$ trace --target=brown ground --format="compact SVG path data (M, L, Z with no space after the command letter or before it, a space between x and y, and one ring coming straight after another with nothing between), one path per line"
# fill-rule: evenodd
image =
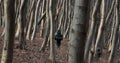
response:
M27 46L26 50L21 50L17 48L18 42L19 41L15 40L14 51L13 63L49 63L48 58L49 60L49 49L47 46L44 52L40 52L39 49L42 43L42 38L35 38L35 40L33 41L27 41ZM67 63L67 50L66 52L67 48L67 43L64 43L68 41L66 40L65 40L63 41L62 42L61 48L57 48L55 45L56 51L56 63ZM0 59L1 57L3 44L3 38L0 38ZM1 62L1 59L0 60Z
M37 37L34 41L27 41L27 48L26 49L28 50L20 50L16 48L16 44L19 42L16 40L15 39L14 54L13 63L49 63L48 59L49 57L49 49L50 48L46 47L45 52L39 52L39 48L40 48L42 42L42 38ZM67 51L68 53L67 48L67 44L68 40L64 40L63 39L62 44L60 48L59 50L55 45L56 49L56 63L67 63L67 58L68 60L67 55ZM104 52L102 57L101 60L102 61L96 62L95 60L95 63L107 63L108 58L109 54L110 53L106 52L108 53ZM0 37L0 61L1 59L2 50L3 44L3 39L4 38ZM116 61L117 61L118 61L120 54L120 53L117 53L116 57ZM114 62L116 63L118 62L116 62Z

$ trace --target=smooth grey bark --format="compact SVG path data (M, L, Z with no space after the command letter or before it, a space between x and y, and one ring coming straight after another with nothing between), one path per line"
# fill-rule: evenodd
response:
M56 6L57 0L50 0L49 8L49 12L50 22L50 38L49 36L50 42L50 53L49 60L53 63L55 63L55 42L54 38L55 28L55 22L56 10Z
M87 38L85 49L84 60L85 63L87 63L90 49L92 44L92 41L94 36L93 36L95 32L95 30L94 32L96 21L95 23L95 18L98 6L99 6L99 0L96 0L92 11L92 15L90 16L91 24L90 29L89 27L89 32Z
M38 20L37 22L38 16L37 18L38 14L40 3L41 0L38 0L37 3L35 10L34 23L33 28L33 32L31 38L32 41L34 39L36 35L37 26Z
M50 21L49 12L49 1L46 1L46 23L47 25L46 26L47 30L45 32L45 36L43 40L42 47L41 45L40 51L44 50L42 51L44 51L45 47L46 46L49 39L50 31L50 23L49 19Z
M75 4L74 13L73 20L71 25L70 36L69 47L69 51L68 56L69 54L68 58L69 56L68 61L68 63L83 63L84 53L85 46L86 36L86 26L87 20L86 22L87 15L86 17L87 13L87 6L88 0L75 0Z
M105 7L104 9L105 5L105 4L104 0L101 0L100 4L101 2L100 7L100 24L98 30L98 32L95 45L95 54L94 54L97 60L98 59L99 59L98 53L101 53L102 55L102 44L101 46L102 42L101 44L103 34L104 26L104 15L105 9L104 11ZM100 51L98 51L99 48Z
M22 0L21 3L22 1L20 12L20 23L19 21L20 27L20 33L19 36L20 34L19 38L20 44L20 49L25 49L26 42L25 41L25 31L24 33L25 28L26 18L26 14L27 4L27 0Z
M33 29L32 29L34 22L35 9L32 8L35 6L35 2L36 1L32 0L31 3L27 3L32 6L29 6L31 7L27 9L29 9L27 16L29 15L28 19L29 23L26 33L26 39L29 40L31 39L31 37Z
M4 11L5 25L5 30L4 43L3 50L2 54L1 63L12 63L13 55L13 51L14 41L15 27L15 12L14 8L15 0L4 0Z
M114 32L113 35L112 44L111 48L112 47L111 49L111 53L110 54L108 63L114 63L114 60L117 48L118 37L119 31L119 26L120 22L118 16L119 16L118 11L118 0L116 0L116 2L114 8L115 20L116 21L115 24Z

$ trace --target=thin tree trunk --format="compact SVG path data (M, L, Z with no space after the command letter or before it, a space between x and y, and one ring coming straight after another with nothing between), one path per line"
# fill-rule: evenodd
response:
M26 16L26 11L27 7L26 9L27 1L28 0L21 0L22 4L21 2L20 15L20 23L19 21L20 27L20 34L19 38L20 44L20 49L25 49L26 42L25 41L25 31L24 33L25 28Z
M34 21L35 9L34 10L35 2L36 1L32 0L30 4L28 4L32 6L29 7L28 16L29 16L28 19L29 23L28 21L29 24L27 28L26 38L27 40L31 39L31 37L33 29L32 29Z
M54 39L55 27L55 18L56 10L56 6L57 0L50 0L49 8L49 12L50 22L50 38L49 36L50 40L50 53L49 60L53 63L55 63L55 43Z
M29 40L31 35L33 22L33 14L34 12L32 10L30 17L31 17L30 20L28 27L27 34L26 35L26 39Z
M36 19L34 19L33 32L31 38L32 41L34 39L36 35L37 23L38 23L37 19L39 8L40 4L40 0L38 0L37 3L35 10L35 17L34 18Z
M100 24L98 30L98 32L95 45L95 55L98 59L97 54L98 53L100 53L96 50L98 50L98 48L102 49L101 44L102 39L101 41L102 37L104 28L104 8L105 10L104 6L105 8L104 4L105 4L104 0L101 1L101 5L100 9L101 7L100 12L100 18L101 16L100 20Z
M112 49L111 47L111 53L110 54L108 63L114 63L115 54L117 49L118 36L119 30L119 25L120 23L118 17L118 0L116 0L115 7L114 6L115 9L114 10L115 14L114 12L115 16L116 20L115 18L116 21L115 24L116 22L113 35L112 46L111 45Z
M43 42L41 47L40 50L41 52L43 50L44 52L45 47L47 44L49 38L50 32L50 23L49 19L50 21L49 12L49 1L46 1L46 25L47 23L46 28L47 28Z
M86 48L85 51L84 58L84 62L87 63L89 54L89 51L92 44L93 35L94 33L95 26L96 22L95 24L95 19L94 19L96 15L98 4L99 6L99 0L96 0L95 3L92 14L90 18L91 18L90 21L91 19L91 24L88 35L85 48Z

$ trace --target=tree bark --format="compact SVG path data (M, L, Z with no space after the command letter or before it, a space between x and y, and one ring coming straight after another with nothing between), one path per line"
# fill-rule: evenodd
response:
M13 55L13 51L14 41L15 27L15 15L14 6L15 0L4 0L4 11L5 25L5 30L4 43L3 50L2 54L1 63L12 63Z
M57 0L50 0L49 8L49 12L50 22L50 38L49 36L50 40L50 54L49 58L52 63L55 63L55 42L54 38L55 28L55 19L56 9L56 5L57 1L56 3Z
M87 13L87 4L88 0L75 0L75 2L74 15L73 20L71 26L70 36L69 47L69 54L68 52L69 56L68 63L83 63L84 53L85 46L86 36L86 26L87 20L86 22L87 15L86 17Z
M110 54L108 63L114 63L114 60L117 48L118 37L119 31L119 26L120 22L118 16L119 16L118 13L118 0L116 0L115 7L114 8L115 20L116 20L115 25L113 36L112 43L112 47L111 45L112 49L111 47L111 53Z

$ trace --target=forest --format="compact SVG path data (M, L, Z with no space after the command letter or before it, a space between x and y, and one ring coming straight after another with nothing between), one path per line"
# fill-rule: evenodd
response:
M3 63L120 63L120 0L0 0L0 62Z

